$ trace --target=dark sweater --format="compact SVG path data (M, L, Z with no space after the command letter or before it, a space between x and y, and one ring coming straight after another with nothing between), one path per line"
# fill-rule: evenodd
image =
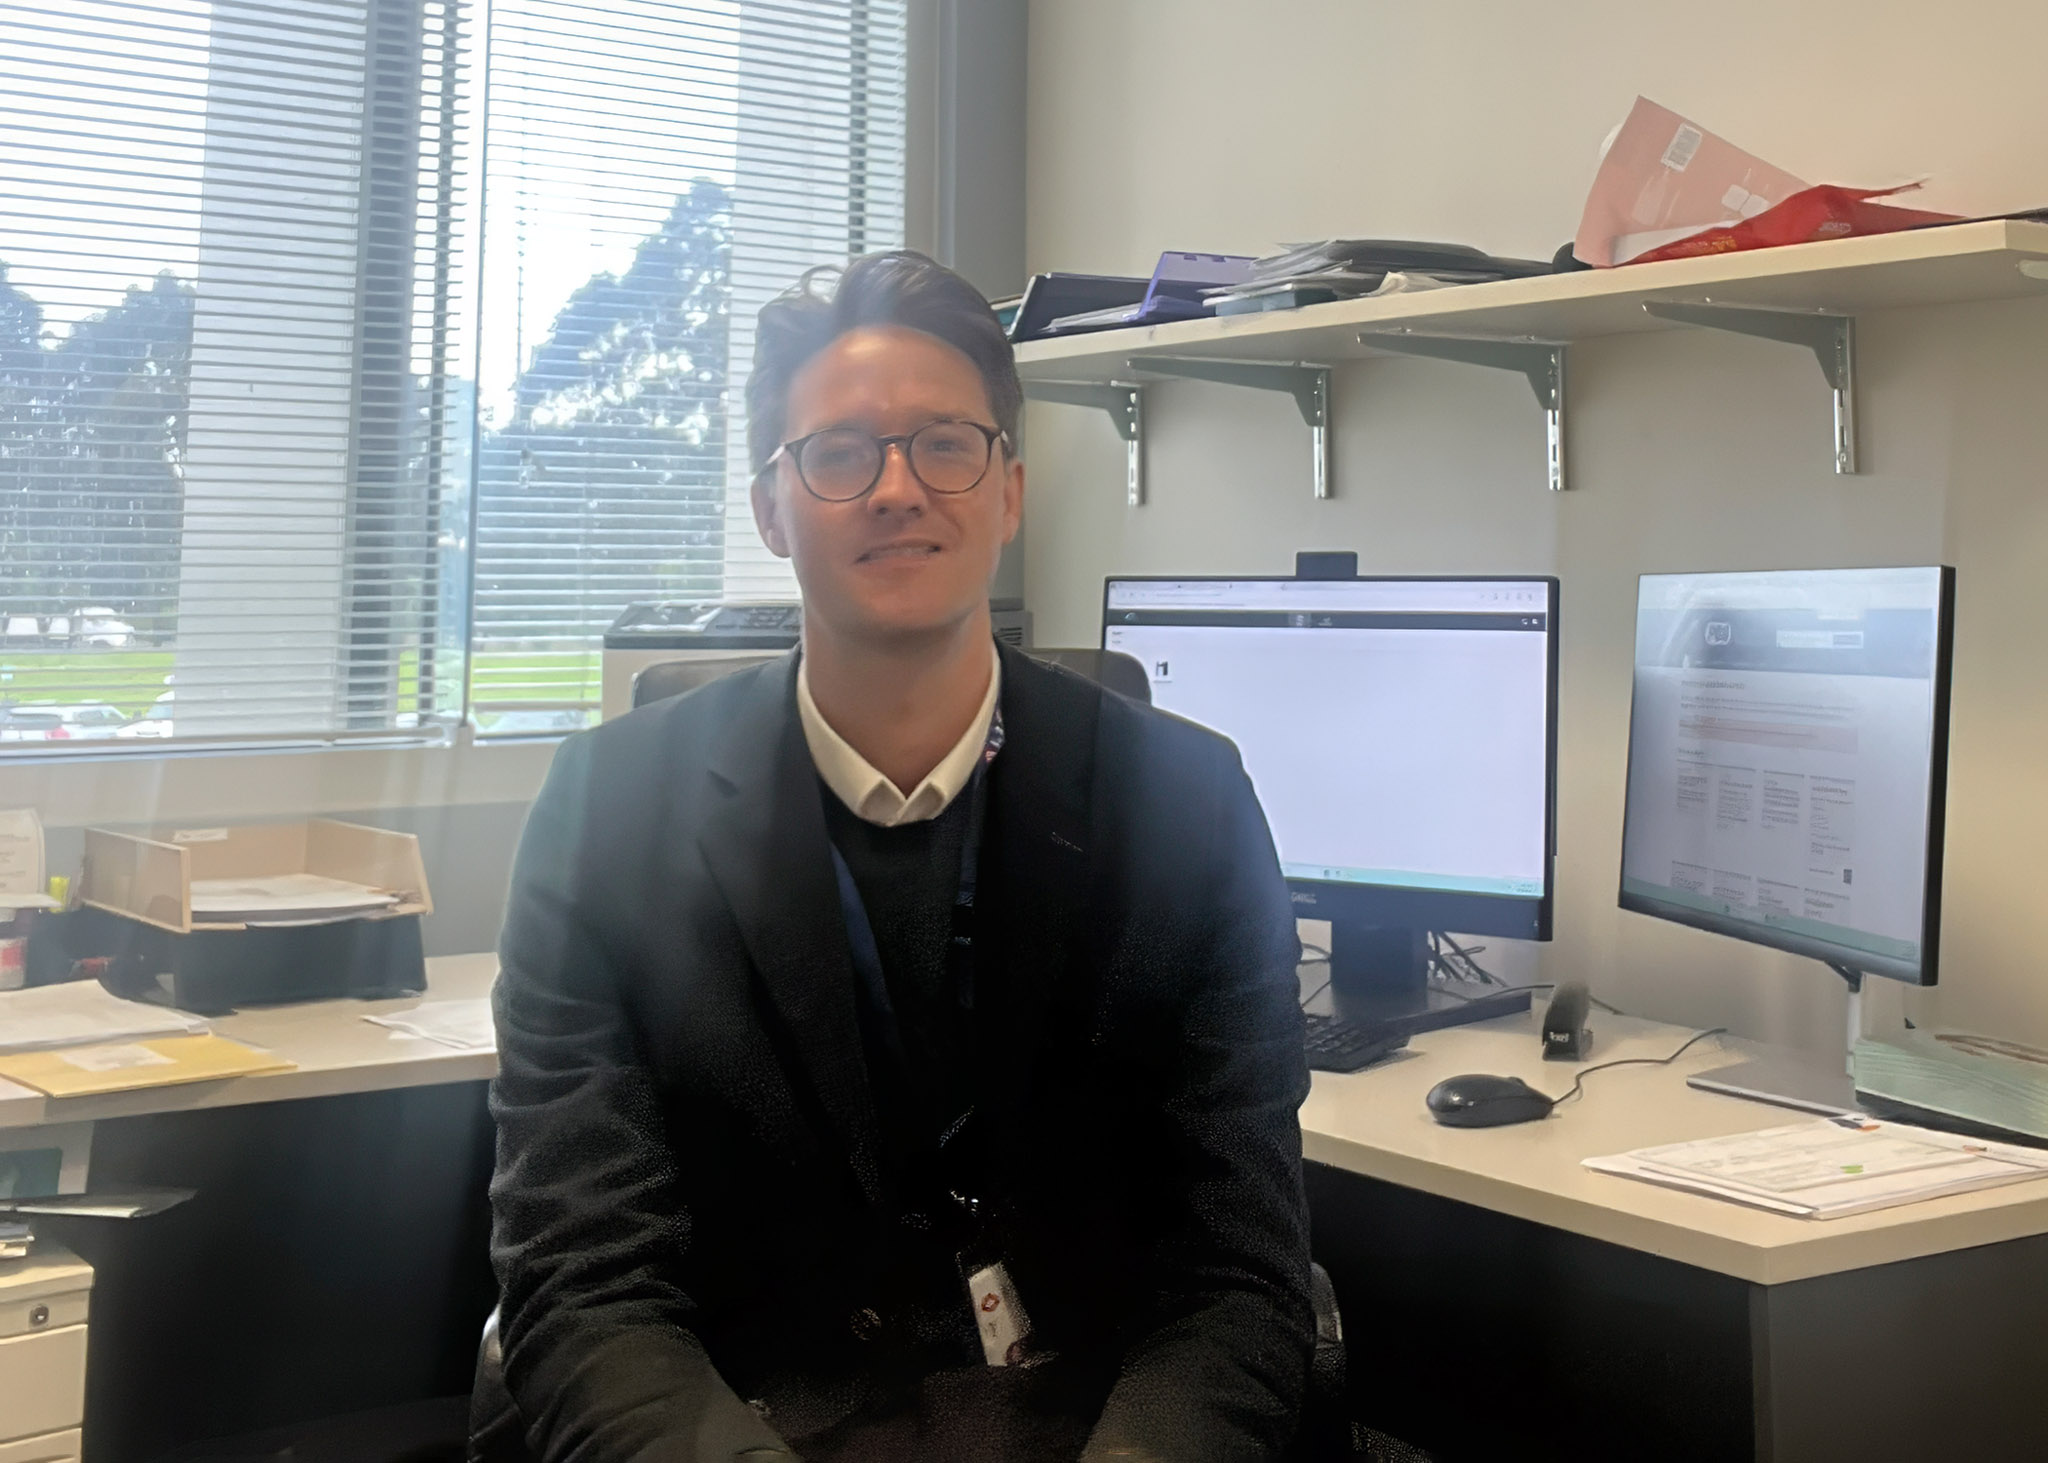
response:
M935 819L886 828L861 820L829 788L821 786L828 836L845 860L869 918L904 1055L899 1063L883 1034L882 1020L856 975L864 1054L876 1107L880 1147L900 1219L889 1264L895 1294L916 1298L908 1325L899 1325L897 1368L905 1380L934 1370L976 1364L980 1352L955 1257L972 1232L945 1194L964 1173L937 1157L939 1138L971 1106L971 1014L962 1009L947 964L971 801L963 794ZM973 1141L963 1137L947 1147L954 1165Z
M936 819L886 828L860 819L827 787L821 786L829 837L846 862L868 914L906 1059L900 1068L890 1055L872 1011L862 1001L866 1053L885 1129L902 1124L896 1136L916 1148L930 1143L969 1106L969 1021L946 969L964 844L971 813L971 796L963 792Z

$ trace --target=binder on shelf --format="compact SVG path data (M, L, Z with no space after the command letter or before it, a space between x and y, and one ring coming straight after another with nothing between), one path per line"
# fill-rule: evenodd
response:
M1033 276L1019 300L1009 325L1010 338L1016 345L1045 338L1050 321L1082 311L1132 305L1143 301L1149 281L1137 278L1066 273L1049 273Z
M1207 296L1212 290L1236 286L1248 278L1256 260L1248 256L1169 251L1161 255L1139 301L1119 304L1054 317L1044 328L1046 334L1059 335L1203 317L1214 313Z

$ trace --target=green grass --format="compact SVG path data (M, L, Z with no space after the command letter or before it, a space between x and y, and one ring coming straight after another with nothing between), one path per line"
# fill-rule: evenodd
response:
M166 689L165 678L173 672L175 659L171 650L0 650L0 703L41 701L70 702L106 701L131 716L139 715ZM566 650L495 650L479 652L472 661L472 693L478 702L597 702L600 694L600 653L594 649ZM418 691L418 653L408 651L399 659L398 678L401 706L410 706Z
M472 695L477 700L557 700L597 702L600 694L600 653L595 648L557 651L485 651L475 654L472 665Z
M109 702L131 716L140 714L166 689L165 678L173 671L174 657L170 650L130 651L103 650L23 651L0 649L0 701Z

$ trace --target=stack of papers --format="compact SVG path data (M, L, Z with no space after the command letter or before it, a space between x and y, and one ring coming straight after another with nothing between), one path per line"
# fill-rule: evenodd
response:
M194 922L269 925L315 924L353 918L397 904L398 895L352 882L303 872L235 879L194 879L190 887L190 907Z
M1621 1155L1583 1160L1587 1168L1717 1197L1797 1217L1826 1219L2048 1175L2048 1152L1851 1115L1822 1119L1762 1131L1643 1149Z
M1255 262L1244 282L1207 293L1218 313L1240 313L1547 273L1551 266L1542 262L1496 258L1469 246L1406 241L1334 239L1296 246Z
M122 1041L163 1035L201 1033L208 1029L206 1022L185 1012L119 999L91 980L73 982L0 993L0 1052L28 1051Z
M474 998L465 1000L427 1001L406 1011L366 1016L365 1020L406 1035L428 1039L462 1050L493 1050L497 1041L489 998Z
M22 1259L28 1256L33 1238L31 1228L25 1221L0 1219L0 1261Z

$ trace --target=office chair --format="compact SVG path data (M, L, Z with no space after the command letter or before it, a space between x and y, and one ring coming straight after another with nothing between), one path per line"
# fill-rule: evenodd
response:
M631 704L634 709L693 690L729 674L776 659L782 652L767 653L739 653L661 662L646 666L633 677Z
M749 653L661 662L647 666L635 675L632 685L632 706L636 708L692 690L731 673L778 658L779 653ZM1140 702L1150 703L1149 681L1141 663L1127 653L1095 649L1031 648L1024 653L1065 668Z
M1313 1463L1361 1457L1377 1460L1386 1455L1354 1449L1354 1430L1347 1416L1347 1357L1335 1292L1328 1273L1318 1264L1311 1264L1311 1293L1315 1314L1316 1340L1299 1436L1289 1456L1297 1463ZM486 1321L479 1348L476 1377L471 1400L468 1463L536 1463L524 1442L525 1424L504 1383L497 1314L495 1309Z
M1149 680L1142 664L1134 657L1124 652L1098 649L1034 648L1024 651L1033 657L1072 671L1122 695L1146 704L1151 701Z

